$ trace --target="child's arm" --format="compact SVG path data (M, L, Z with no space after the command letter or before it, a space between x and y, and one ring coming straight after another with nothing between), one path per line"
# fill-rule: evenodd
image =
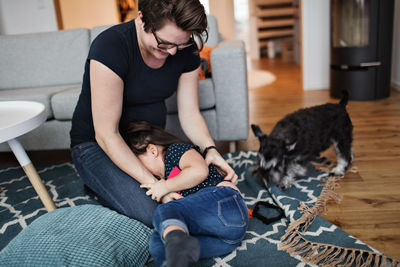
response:
M183 190L192 188L196 186L202 182L208 177L209 171L208 166L206 162L202 156L194 149L190 149L183 154L179 162L180 173L171 179L166 180L167 186L170 192L175 192Z
M194 149L190 149L183 154L179 162L179 166L182 171L172 179L164 180L163 178L155 183L147 184L142 184L141 187L149 190L145 193L150 196L151 195L152 199L159 201L165 195L170 192L175 192L187 189L192 188L204 181L208 175L208 166L202 156Z

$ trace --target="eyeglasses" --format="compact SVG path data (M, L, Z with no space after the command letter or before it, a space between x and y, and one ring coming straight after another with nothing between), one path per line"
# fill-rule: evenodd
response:
M159 49L166 50L171 49L175 47L179 50L181 50L192 45L193 45L194 41L193 34L191 36L190 40L186 43L180 44L176 44L168 42L164 42L159 40L154 30L152 30L152 34L154 35L155 39L157 42L157 46Z

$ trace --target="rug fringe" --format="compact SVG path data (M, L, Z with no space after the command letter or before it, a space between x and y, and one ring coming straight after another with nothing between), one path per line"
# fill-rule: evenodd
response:
M324 187L314 206L310 207L301 202L299 208L304 213L301 217L289 225L278 246L278 250L283 250L293 256L301 256L305 262L322 266L342 266L340 267L355 266L363 267L372 266L373 262L375 266L385 266L389 264L394 267L400 267L400 263L396 260L392 259L388 259L385 255L371 251L360 249L354 249L337 246L329 244L313 242L305 239L302 235L309 227L318 214L326 213L326 204L329 199L334 199L338 204L342 199L335 191L339 186L338 181L340 177L334 176L328 177Z

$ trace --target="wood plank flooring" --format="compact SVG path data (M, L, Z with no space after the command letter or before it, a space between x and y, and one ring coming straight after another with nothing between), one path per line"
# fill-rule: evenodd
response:
M340 204L330 201L328 205L327 213L323 217L359 239L391 257L400 259L400 98L400 92L392 90L390 97L382 100L365 102L355 101L350 101L347 108L354 125L354 141L353 148L355 156L355 160L352 166L357 172L348 172L344 178L339 182L340 187L337 191L343 198ZM276 122L286 114L301 108L329 102L339 102L329 97L329 90L303 91L301 85L301 70L295 63L286 63L279 59L262 59L257 61L248 61L250 68L267 70L277 75L277 80L272 84L259 88L249 90L250 123L258 124L268 134ZM258 149L259 145L258 140L250 132L248 140L239 142L238 149ZM324 154L331 159L335 160L335 154L331 149Z

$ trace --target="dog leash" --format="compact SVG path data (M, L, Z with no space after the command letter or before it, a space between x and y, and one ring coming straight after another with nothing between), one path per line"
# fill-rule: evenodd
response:
M269 224L279 220L284 217L284 213L283 209L278 206L271 204L265 201L258 201L253 209L248 209L249 211L249 217L252 218L256 218L260 220L265 224ZM260 210L260 206L264 206L265 207L274 209L278 211L280 215L272 217L269 218L261 214L259 210Z

